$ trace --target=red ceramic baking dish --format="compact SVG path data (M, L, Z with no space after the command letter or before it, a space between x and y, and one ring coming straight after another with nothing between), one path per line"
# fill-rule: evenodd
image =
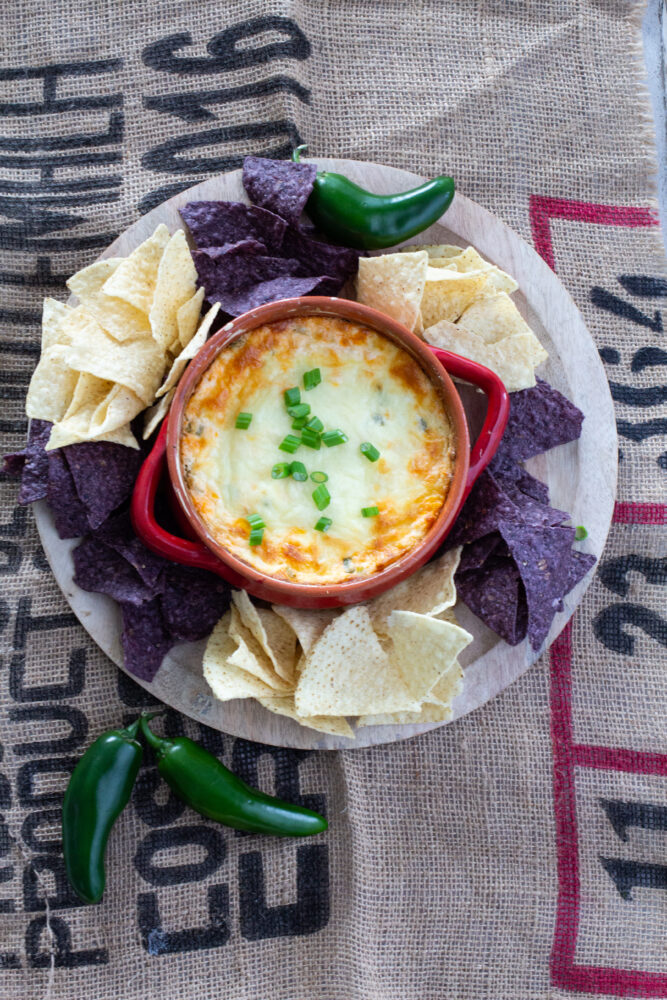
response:
M212 337L190 363L179 384L171 408L151 452L141 468L132 498L131 513L135 530L148 548L169 560L215 572L237 588L243 588L255 597L274 603L305 608L336 607L365 601L396 585L428 561L443 542L475 480L493 457L504 431L509 412L509 400L502 381L487 368L452 353L431 347L393 319L378 311L349 300L324 297L305 297L268 303L233 320ZM403 348L421 367L438 390L453 427L456 456L452 481L439 515L424 538L415 547L382 570L368 577L331 585L301 584L265 575L229 552L211 535L192 504L184 479L180 458L181 426L185 407L198 382L220 351L233 341L262 325L299 316L333 316L365 325ZM473 384L487 395L487 414L482 429L471 451L465 411L451 376ZM157 491L164 489L172 492L172 505L185 538L172 534L159 524L154 513Z

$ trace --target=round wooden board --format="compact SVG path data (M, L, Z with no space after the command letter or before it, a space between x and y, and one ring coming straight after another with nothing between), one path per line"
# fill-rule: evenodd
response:
M531 247L493 215L459 193L442 221L410 242L473 245L483 256L516 278L521 289L513 298L550 355L539 373L581 408L586 415L581 439L527 462L530 471L549 485L552 505L571 512L573 524L584 524L590 533L582 548L600 557L610 525L614 502L617 466L617 440L612 400L598 352L578 310L557 277ZM201 672L203 642L174 647L151 683L139 682L159 699L196 720L228 734L268 744L299 748L347 749L397 741L434 728L439 724L359 728L355 740L321 734L266 710L253 700L220 703L213 698ZM455 609L460 622L476 637L461 657L465 672L464 690L455 702L453 720L472 711L503 690L538 659L527 641L510 648L459 603ZM118 606L108 597L84 592L74 585L71 552L77 542L60 540L45 502L35 505L37 525L48 560L70 606L90 635L111 659L123 670L120 640L121 623ZM177 208L192 200L246 200L238 170L203 182L162 204L136 222L100 256L126 256L163 221L172 232L183 226ZM408 189L423 181L416 174L380 165L345 160L317 159L318 168L342 172L362 186L382 194ZM544 649L556 638L573 613L591 580L591 573L565 598L563 611L555 618Z

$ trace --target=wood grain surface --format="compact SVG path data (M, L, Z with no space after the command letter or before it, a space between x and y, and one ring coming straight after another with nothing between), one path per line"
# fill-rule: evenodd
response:
M611 396L598 352L571 297L543 259L500 220L459 193L442 221L409 242L472 245L486 258L516 278L521 289L512 297L550 355L538 373L579 406L586 416L581 439L528 461L526 468L549 485L551 504L572 514L572 524L584 524L590 533L581 548L600 557L613 514L617 466L617 436ZM198 721L229 734L264 743L297 748L346 749L396 741L435 728L438 724L360 728L355 740L321 734L268 711L252 700L218 703L202 676L201 661L204 642L174 647L151 683L140 683L162 701ZM538 659L527 640L513 648L504 643L459 602L455 610L461 624L476 637L461 657L465 672L464 690L454 703L454 720L480 706L507 687ZM72 550L78 542L60 540L45 502L35 505L37 524L47 558L66 599L84 627L114 663L123 669L120 641L121 622L119 608L110 598L81 591L73 582ZM127 255L163 221L172 232L183 227L177 208L192 200L246 200L238 170L204 182L172 198L137 221L100 256ZM424 180L415 174L381 165L344 160L317 159L318 169L339 170L364 187L381 194L409 189ZM590 582L591 573L564 600L564 611L555 617L544 649L555 639L570 618ZM472 425L479 421L479 396L465 386L461 391Z

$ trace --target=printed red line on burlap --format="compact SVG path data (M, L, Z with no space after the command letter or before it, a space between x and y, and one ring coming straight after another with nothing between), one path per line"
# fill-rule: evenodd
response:
M667 505L654 503L617 502L614 509L613 524L640 525L667 525Z

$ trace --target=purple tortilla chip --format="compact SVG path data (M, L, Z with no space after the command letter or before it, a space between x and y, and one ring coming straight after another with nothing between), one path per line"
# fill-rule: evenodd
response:
M338 279L340 283L338 290L346 280L357 273L360 252L355 250L323 243L314 239L298 227L290 226L285 233L282 249L283 253L298 260L307 275L328 275Z
M448 548L461 544L472 542L496 530L503 520L516 520L520 515L519 510L492 475L486 469L478 479L464 505L447 539Z
M93 536L88 536L73 552L75 571L74 582L85 591L105 594L121 603L142 604L156 596L156 590L147 586L130 564L117 552Z
M570 592L590 570L596 562L596 557L592 554L573 549L571 553L571 561L568 570L568 575L563 592L563 596Z
M170 564L166 560L148 550L134 532L129 514L124 512L109 519L95 532L95 537L113 549L120 555L132 566L146 586L155 593L160 592L163 573Z
M538 650L546 638L554 617L557 612L570 575L571 547L574 537L574 529L563 527L539 527L504 522L499 528L516 564L525 588L528 608L528 635L533 649Z
M4 461L4 470L7 474L16 476L21 475L21 483L19 491L18 501L22 506L45 498L47 494L48 474L48 456L45 450L50 434L52 423L37 419L32 419L30 423L28 438L25 448L20 452L5 456Z
M510 394L510 414L507 426L496 457L521 461L542 453L557 446L580 438L584 414L563 395L538 377L536 386Z
M299 275L301 269L298 260L273 257L259 254L253 249L247 249L240 243L227 248L216 248L193 252L193 258L197 269L199 284L204 287L207 300L211 302L219 301L226 296L235 295L259 284L279 277Z
M287 225L284 219L260 207L247 205L243 203L218 201L189 202L179 211L188 228L197 248L220 247L246 239L260 240L273 254L280 250Z
M231 316L236 316L269 302L313 294L330 295L335 294L335 280L328 277L291 277L287 275L250 286L237 292L207 295L210 301L220 303L223 310Z
M492 558L481 569L468 573L457 572L455 580L458 595L470 609L479 618L493 631L500 636L510 645L517 645L526 636L525 615L519 615L519 609L526 600L520 575L514 562L509 558Z
M473 570L480 569L491 555L496 553L496 550L501 546L505 547L502 538L498 532L494 531L464 547L462 552L460 562L456 572L463 574Z
M534 477L520 465L513 461L500 459L496 456L488 467L488 471L506 488L506 482L511 482L523 493L542 504L549 504L549 491L547 485Z
M164 622L170 633L177 639L184 641L196 641L210 634L213 628L230 604L230 587L224 580L216 575L199 569L178 565L169 565L165 572L162 585L161 606Z
M250 200L257 205L275 213L291 223L296 223L301 215L312 190L317 171L315 165L273 160L252 156L247 156L243 163L242 181Z
M110 514L130 497L144 457L143 451L112 442L86 442L66 446L63 451L74 481L76 490L87 511L90 527L94 529L100 526Z
M159 668L165 655L175 643L168 631L163 620L158 598L138 605L127 603L121 604L123 622L122 643L125 667L129 672L146 681L152 680Z
M61 450L48 451L48 471L47 502L53 514L57 531L61 539L75 538L85 535L89 530L89 526L86 509L78 496L72 475Z

